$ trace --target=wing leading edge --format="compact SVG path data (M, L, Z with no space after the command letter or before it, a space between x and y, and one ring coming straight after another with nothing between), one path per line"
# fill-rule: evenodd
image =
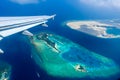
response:
M53 18L53 20L56 15L48 16L44 15L46 16L32 16L24 17L26 16L22 17L0 17L0 40L4 39L3 38L14 34L28 29L39 25L41 24L46 27L47 27L47 24L46 23L48 20ZM0 48L0 53L4 53L3 52Z
M2 39L3 38L11 35L25 30L33 27L41 24L45 24L48 20L49 19L53 18L56 16L54 15L50 16L36 16L22 17L1 17L0 20L0 39Z

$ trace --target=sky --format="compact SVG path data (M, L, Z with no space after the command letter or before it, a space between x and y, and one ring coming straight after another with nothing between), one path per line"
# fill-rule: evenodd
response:
M120 0L0 0L0 16L19 16L36 15L50 14L54 14L56 13L61 14L63 15L63 11L64 13L66 17L68 13L69 12L65 12L64 11L70 10L72 11L71 16L76 14L82 16L86 16L87 19L87 17L90 18L94 17L97 18L103 17L106 18L119 18L120 10ZM62 11L60 12L58 13L58 11ZM96 15L98 17L95 17Z

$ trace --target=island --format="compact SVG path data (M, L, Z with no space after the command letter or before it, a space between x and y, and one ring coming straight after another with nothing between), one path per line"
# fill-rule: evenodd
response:
M3 61L0 61L0 80L10 80L11 70L11 65L10 65L7 63Z
M92 78L95 77L109 77L109 76L117 74L119 71L119 67L114 61L109 58L103 56L97 53L91 51L69 40L64 37L58 35L50 32L40 32L40 33L33 36L29 38L31 45L32 58L35 62L40 68L41 69L43 69L46 73L47 74L51 76L65 78L82 78L87 76Z
M120 27L117 27L119 26L112 23L109 22L109 23L105 21L106 22L102 21L94 21L90 20L92 21L70 21L65 24L72 29L85 33L89 35L90 35L101 38L120 38ZM118 32L118 33L119 34L113 34L117 32L118 31L115 31L115 30L119 30Z

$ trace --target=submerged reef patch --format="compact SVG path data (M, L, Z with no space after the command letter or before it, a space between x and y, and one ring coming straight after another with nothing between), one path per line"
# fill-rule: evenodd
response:
M1 61L0 62L0 80L9 80L11 72L11 67L8 63Z

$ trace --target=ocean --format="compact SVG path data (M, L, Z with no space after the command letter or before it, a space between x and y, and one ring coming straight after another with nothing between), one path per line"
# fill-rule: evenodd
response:
M58 2L54 1L50 2L54 4L54 5L49 4L49 1L39 7L42 7L42 8L36 9L37 10L32 13L32 11L28 11L28 12L23 9L22 11L21 9L21 14L19 11L15 13L10 13L10 15L14 16L21 15L19 16L28 15L33 15L52 14L56 14L55 20L50 20L48 23L49 27L47 28L41 27L40 25L28 30L35 34L40 32L43 31L50 31L57 34L67 38L80 45L81 45L86 48L99 54L107 57L112 59L113 60L119 65L120 65L120 38L112 39L103 39L88 35L89 34L84 34L84 33L73 30L66 26L64 22L72 20L88 20L101 19L105 19L105 17L97 16L94 17L89 15L85 16L86 15L73 7L66 3L68 2L61 0L63 1L58 0ZM6 38L0 42L1 45L0 46L5 52L4 54L0 55L0 59L5 61L12 65L12 69L11 80L118 80L120 75L120 74L117 74L108 78L91 78L91 79L87 77L88 78L76 79L68 79L64 78L54 77L47 75L44 71L39 69L36 65L33 59L31 59L31 49L30 45L26 36L25 36L20 33L13 35ZM36 73L37 72L38 72L41 74L39 79ZM29 5L26 9L30 8ZM65 6L61 8L62 5L64 5ZM39 6L37 4L37 6L35 8ZM43 7L41 6L45 6L47 7ZM58 3L60 4L55 4Z

